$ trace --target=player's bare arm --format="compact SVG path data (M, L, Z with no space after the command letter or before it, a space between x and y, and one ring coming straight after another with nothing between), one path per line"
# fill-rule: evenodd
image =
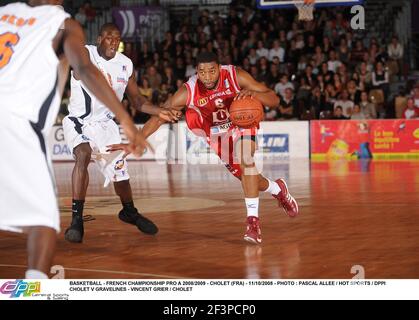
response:
M146 113L158 117L164 121L170 122L174 122L179 119L173 111L161 108L154 105L139 93L137 84L136 83L136 77L134 72L129 79L128 84L126 89L126 93L130 101L131 105L135 107L138 111Z
M279 104L279 98L274 91L270 89L263 84L255 80L249 73L242 69L238 68L236 69L237 77L239 85L242 89L238 95L237 95L236 99L241 99L249 96L253 97L257 99L265 106L273 108L277 108Z
M130 142L141 149L147 147L152 149L146 140L142 132L135 127L131 118L117 98L115 94L101 73L91 62L87 51L84 46L85 40L83 31L79 23L72 19L65 20L65 30L63 36L63 44L64 52L70 64L80 79L95 96L106 105L113 112L123 128L127 137ZM133 146L130 150L135 153Z
M186 106L187 101L188 97L188 93L184 84L174 95L165 102L164 108L173 112L176 116L180 118L181 112ZM166 122L160 118L156 117L152 117L145 125L143 129L144 135L148 137L158 130L160 126Z
M166 101L164 105L164 109L169 111L174 114L178 118L180 118L182 114L181 112L186 106L187 101L188 97L188 93L186 87L182 86L173 96ZM156 116L152 116L145 124L142 131L146 138L150 136L159 129L161 125L167 122L160 117ZM107 151L111 152L119 150L125 150L125 144L112 144L114 145L109 145Z

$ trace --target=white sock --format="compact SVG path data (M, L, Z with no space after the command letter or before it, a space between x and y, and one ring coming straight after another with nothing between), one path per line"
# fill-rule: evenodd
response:
M38 270L32 269L28 269L25 274L25 279L48 279L48 276L44 273Z
M267 181L268 179L269 184L268 188L263 192L265 192L269 193L273 195L277 195L279 194L281 190L279 186L276 182L272 181L269 179L265 178Z
M248 218L250 216L258 217L259 198L245 198L245 201L247 210L247 214Z

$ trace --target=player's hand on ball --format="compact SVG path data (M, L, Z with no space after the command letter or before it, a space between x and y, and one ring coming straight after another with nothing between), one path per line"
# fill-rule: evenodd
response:
M244 89L240 91L234 99L234 101L236 100L240 100L247 97L254 98L255 96L255 91L246 89Z

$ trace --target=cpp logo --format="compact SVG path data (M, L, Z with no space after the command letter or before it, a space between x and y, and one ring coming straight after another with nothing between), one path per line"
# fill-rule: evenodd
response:
M0 288L0 293L3 294L10 294L10 298L17 298L21 295L23 295L23 297L30 297L35 293L40 293L41 282L28 282L21 280L18 280L14 281L8 281L3 284Z
M265 134L263 135L258 137L261 144L259 145L262 149L263 147L264 152L277 153L288 153L289 151L289 135L287 134Z

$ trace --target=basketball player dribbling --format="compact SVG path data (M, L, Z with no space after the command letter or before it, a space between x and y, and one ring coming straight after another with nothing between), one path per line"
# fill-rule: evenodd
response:
M61 8L62 1L54 0L30 0L29 4L23 3L13 3L0 8L0 150L5 153L0 157L0 230L27 233L28 268L26 272L26 278L43 279L48 277L55 250L56 234L61 229L54 181L49 153L44 140L55 121L60 104L62 92L67 78L69 64L75 70L88 89L114 113L120 122L130 142L129 148L136 154L149 145L141 131L137 130L128 114L100 72L90 61L88 53L84 47L85 40L82 27Z
M253 158L256 148L256 140L257 128L246 130L233 126L229 118L229 108L233 100L251 96L260 101L263 105L273 108L278 106L279 100L275 93L264 85L253 79L247 72L232 65L219 65L217 55L206 52L200 54L197 58L197 74L191 77L166 103L166 107L175 110L181 110L186 107L186 120L188 128L196 135L205 137L211 147L223 161L230 172L241 181L247 210L247 228L243 238L247 241L258 244L262 242L259 218L259 192L267 192L277 199L279 204L291 218L298 214L298 203L293 199L283 178L271 181L258 172ZM143 132L147 137L156 131L164 122L157 117L153 117L144 125ZM121 145L109 146L109 150L117 150L122 148Z
M121 153L112 157L109 163L94 157L98 154L105 153L107 145L121 142L121 138L117 124L113 121L114 115L110 110L85 88L76 72L71 72L71 94L69 108L69 115L63 119L63 128L66 141L76 160L72 176L72 221L65 233L65 239L70 242L79 243L83 241L84 232L83 213L86 194L89 182L88 167L90 160L94 159L105 178L105 187L112 181L116 193L120 198L123 207L118 216L122 221L136 226L142 232L153 235L158 232L157 226L151 221L139 213L134 205L127 164ZM171 115L169 110L156 107L139 94L132 62L129 58L117 51L120 43L121 35L116 25L108 23L101 27L97 41L97 46L89 45L85 47L92 62L105 76L105 77L121 102L125 92L133 106L139 110L157 116L166 121L176 120L177 118Z

